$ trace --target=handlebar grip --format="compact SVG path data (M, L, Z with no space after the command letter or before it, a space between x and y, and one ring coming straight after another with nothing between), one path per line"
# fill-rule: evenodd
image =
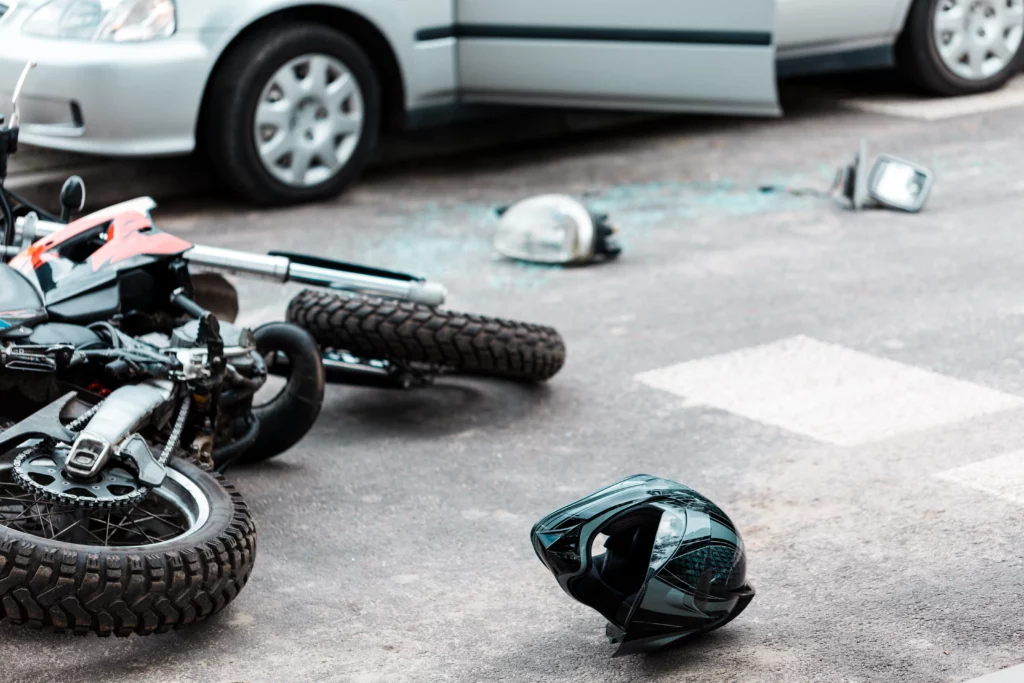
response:
M445 287L437 283L427 282L422 283L415 283L410 287L409 298L413 302L432 307L440 306L445 300L447 296L447 291Z

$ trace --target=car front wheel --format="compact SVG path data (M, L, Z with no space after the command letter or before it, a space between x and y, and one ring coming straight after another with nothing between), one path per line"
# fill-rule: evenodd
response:
M344 34L318 24L296 24L252 34L228 54L211 81L202 137L219 176L228 187L253 203L281 205L336 196L362 173L376 145L381 117L380 88L371 63L361 48Z
M934 94L946 96L969 95L998 89L1020 70L1024 56L1024 0L914 0L902 37L897 46L897 57L901 70L922 88Z

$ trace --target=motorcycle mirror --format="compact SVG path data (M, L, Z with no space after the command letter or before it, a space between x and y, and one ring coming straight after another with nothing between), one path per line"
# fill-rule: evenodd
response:
M60 219L62 223L67 223L73 213L80 211L84 208L86 196L86 190L84 182L82 178L78 176L71 176L64 184L60 193L61 214Z
M30 71L38 65L35 61L29 61L26 65L21 74L15 88L12 98L12 117L10 123L10 128L18 128L20 121L20 99L23 88Z

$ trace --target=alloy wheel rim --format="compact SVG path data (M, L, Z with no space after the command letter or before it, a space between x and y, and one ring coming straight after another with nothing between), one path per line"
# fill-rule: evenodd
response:
M316 186L328 181L341 171L355 152L362 135L365 108L363 94L353 73L343 62L333 56L322 54L307 54L288 61L273 74L263 88L254 112L254 134L257 153L263 166L276 179L289 187L304 188Z
M1002 72L1009 66L1020 47L1024 33L1024 0L940 0L934 19L934 36L936 48L943 64L950 72L965 80L974 81L985 80Z

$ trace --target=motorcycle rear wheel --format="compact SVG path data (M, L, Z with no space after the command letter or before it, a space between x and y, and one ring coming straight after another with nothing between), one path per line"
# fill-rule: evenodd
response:
M168 479L135 508L126 511L85 510L39 500L13 480L11 462L0 463L0 619L39 630L126 637L180 629L219 612L238 595L250 576L256 553L256 529L246 505L230 483L183 460L173 459L168 466Z
M563 339L555 329L546 326L437 309L422 305L373 297L341 295L326 291L306 290L299 293L288 306L287 319L310 332L321 347L345 351L358 357L379 360L436 364L461 373L530 382L546 381L559 372L565 363L566 351Z

